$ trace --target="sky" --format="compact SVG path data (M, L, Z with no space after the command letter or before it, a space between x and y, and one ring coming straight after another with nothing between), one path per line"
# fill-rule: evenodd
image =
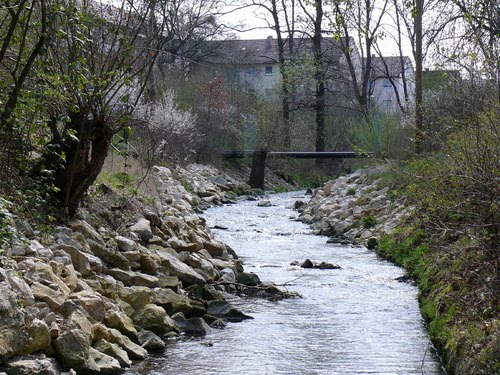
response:
M234 12L223 17L223 22L230 24L239 24L246 25L240 28L243 29L251 29L250 31L242 32L235 32L235 33L239 39L264 39L269 36L276 37L275 31L267 28L267 23L262 19L263 15L262 11L253 10L246 8ZM395 56L399 54L397 44L389 37L385 37L380 43L384 56ZM411 46L409 41L403 45L403 53L413 59L411 52Z

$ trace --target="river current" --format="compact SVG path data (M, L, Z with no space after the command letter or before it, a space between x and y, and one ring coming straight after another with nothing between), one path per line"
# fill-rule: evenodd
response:
M341 246L326 243L326 237L313 235L307 225L293 220L298 214L291 208L296 200L306 200L301 191L267 196L272 207L258 207L256 201L246 201L210 209L203 214L210 227L219 226L228 228L212 230L216 237L232 247L244 262L245 272L256 272L264 282L270 281L300 293L303 297L274 302L260 299L235 297L230 301L245 313L255 318L241 323L231 323L223 330L215 330L204 338L182 338L169 342L165 351L142 362L131 369L130 374L197 374L201 375L242 374L254 375L277 374L342 374L443 374L438 360L433 353L418 307L416 286L395 280L405 272L363 247ZM342 269L334 270L304 269L289 264L294 261L302 262L306 257L317 263L323 261L340 265Z

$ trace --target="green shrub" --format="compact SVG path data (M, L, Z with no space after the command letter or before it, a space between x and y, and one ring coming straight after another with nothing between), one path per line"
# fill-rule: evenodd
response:
M374 217L370 215L371 216L367 216L362 219L363 223L363 227L368 229L374 227L377 223L376 219Z
M356 189L354 188L349 188L346 193L347 196L354 196L356 193Z
M355 147L361 151L374 152L376 157L381 158L400 158L406 154L410 141L409 127L402 125L400 117L393 113L374 113L369 116L369 119L362 119L357 121L350 126L352 142Z

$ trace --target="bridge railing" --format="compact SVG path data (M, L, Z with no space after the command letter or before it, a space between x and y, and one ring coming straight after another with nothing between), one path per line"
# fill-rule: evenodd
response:
M330 159L353 158L371 158L374 154L371 152L354 152L350 151L338 152L292 152L270 151L265 155L276 157L286 157L302 159ZM225 151L220 154L226 158L233 159L252 157L255 151L253 150L245 150L243 151Z

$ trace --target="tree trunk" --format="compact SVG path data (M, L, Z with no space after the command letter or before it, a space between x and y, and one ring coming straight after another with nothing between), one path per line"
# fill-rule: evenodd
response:
M282 37L280 21L279 22L278 10L276 0L272 0L272 15L277 38L278 48L278 56L280 73L282 77L282 111L284 131L284 149L289 151L291 142L290 137L290 99L288 77L288 73L285 64L284 42Z
M55 153L51 153L46 156L40 165L35 168L35 173L41 169L43 164L45 169L54 170L54 184L58 189L56 197L62 210L61 217L70 217L75 213L88 188L92 185L102 169L109 148L112 132L102 121L96 121L88 120L85 115L75 114L70 116L70 129L74 132L77 139L73 137L60 138L55 137L48 147L59 151ZM65 154L65 161L62 165L60 155Z
M423 147L424 135L423 130L422 85L422 66L423 62L422 39L422 28L423 6L423 0L416 0L416 10L414 27L415 37L415 66L416 64L415 73L415 128L416 132L415 137L415 149L417 154L423 154Z
M250 179L249 183L252 188L257 188L264 189L265 166L265 162L267 154L267 150L255 150L252 156L252 169L250 175Z
M315 4L316 8L316 17L314 23L313 47L314 53L315 75L315 84L316 88L315 93L315 112L316 134L316 151L319 152L325 151L326 138L325 123L325 93L324 72L322 48L321 44L322 34L322 25L323 13L322 0L316 0ZM323 159L316 159L316 166L323 166Z

